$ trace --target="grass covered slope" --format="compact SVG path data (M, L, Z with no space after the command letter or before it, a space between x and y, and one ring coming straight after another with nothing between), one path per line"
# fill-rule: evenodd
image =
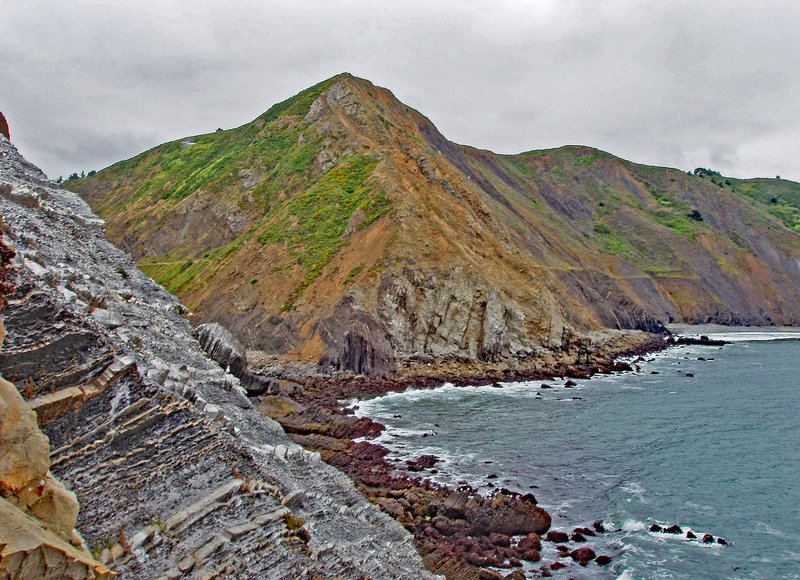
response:
M561 346L569 333L586 334L604 327L654 330L667 321L800 324L800 248L797 219L800 185L782 180L733 180L712 173L688 175L680 170L639 165L589 147L572 146L505 156L454 144L444 138L427 118L396 100L390 92L344 73L306 90L242 127L167 143L83 179L69 181L108 223L108 236L134 255L141 267L195 310L197 321L220 320L250 346L360 372L391 372L396 360L523 360Z

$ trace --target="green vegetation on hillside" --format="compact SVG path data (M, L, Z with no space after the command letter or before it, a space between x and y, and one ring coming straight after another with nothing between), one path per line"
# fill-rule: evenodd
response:
M346 242L342 235L355 210L361 210L365 217L358 227L366 227L383 214L389 207L390 203L384 191L374 192L366 182L378 163L378 159L373 156L353 155L326 173L311 187L290 198L276 210L277 217L261 234L258 239L263 244L280 243L285 244L290 254L307 271L303 283L295 291L292 301L320 275L322 269Z
M800 183L787 180L762 178L750 179L738 179L730 178L733 191L765 204L769 213L781 219L786 226L800 233Z
M231 242L206 253L200 258L189 258L177 259L169 253L163 256L143 258L136 264L141 270L160 284L173 294L189 289L200 281L210 278L226 263L227 259L237 252L248 238L254 233L252 228Z
M131 223L142 223L145 215L156 207L162 216L169 216L175 204L194 195L211 193L231 206L249 212L254 219L247 233L224 245L191 257L170 254L146 257L138 262L142 269L173 293L195 288L217 272L227 257L237 252L244 242L256 233L261 244L283 244L296 263L305 269L305 280L290 299L294 300L320 274L321 270L346 243L343 232L355 210L363 213L357 228L365 228L390 209L391 203L384 189L374 190L366 182L380 160L377 156L351 155L336 160L341 154L335 142L302 122L314 101L340 77L333 77L273 106L253 122L231 130L215 132L165 144L114 165L92 177L73 179L69 187L78 191L93 187L94 180L101 180L109 190L107 210ZM326 146L330 149L325 161L334 165L323 172L312 161ZM144 206L140 201L143 196L148 202Z

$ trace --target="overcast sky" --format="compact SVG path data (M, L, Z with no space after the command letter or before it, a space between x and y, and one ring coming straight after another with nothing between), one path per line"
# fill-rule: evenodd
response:
M189 1L5 0L0 7L0 109L8 119L12 140L25 156L53 177L106 166L168 140L245 124L274 104L326 78L345 71L391 89L399 99L429 117L446 137L456 142L507 153L571 144L591 145L636 162L690 169L702 165L736 177L767 176L800 179L800 1L699 1L535 0L341 1L193 0Z

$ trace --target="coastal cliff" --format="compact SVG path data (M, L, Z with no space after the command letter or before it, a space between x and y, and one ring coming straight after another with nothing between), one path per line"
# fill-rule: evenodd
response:
M0 382L4 395L12 396L37 450L45 449L44 461L21 466L44 478L44 489L61 489L42 473L48 469L70 492L35 497L76 497L79 504L66 503L57 533L78 530L95 559L95 571L100 578L107 566L123 578L196 576L265 577L431 578L405 529L359 494L346 476L287 438L281 426L256 411L238 380L203 353L179 301L137 269L128 256L104 240L103 223L78 196L59 187L23 158L5 136L0 136L0 206L3 234L13 250L13 289L4 312L5 342L0 357L0 374L16 383ZM38 499L28 504L33 515L46 514ZM48 460L44 437L36 431L32 410L51 447ZM47 576L43 568L32 568L33 577ZM3 534L13 525L4 519ZM3 481L7 490L17 485Z
M707 171L691 174L675 169L639 165L589 147L572 146L504 156L449 142L427 118L365 80L342 73L300 93L239 128L175 140L66 185L81 194L106 221L109 238L128 252L142 269L182 299L194 314L193 323L219 322L250 350L310 364L321 370L379 376L402 374L417 363L449 363L490 368L531 366L531 361L556 357L571 343L580 342L598 350L619 331L661 332L668 322L716 322L726 324L800 324L800 185L782 180L735 180Z

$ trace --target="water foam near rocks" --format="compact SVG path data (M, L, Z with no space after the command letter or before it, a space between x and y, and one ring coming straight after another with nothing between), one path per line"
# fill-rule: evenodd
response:
M544 381L552 388L542 389L540 383L443 389L382 397L359 403L362 412L387 424L389 434L413 422L438 425L436 437L403 439L401 448L389 435L385 443L401 458L423 453L446 457L469 453L471 459L442 464L432 477L466 481L488 493L494 484L532 493L553 516L554 529L569 529L600 518L612 531L605 545L615 557L606 574L628 578L722 576L735 578L790 577L796 573L793 537L800 499L794 482L798 452L785 441L797 436L800 395L795 387L799 341L786 339L798 336L798 330L757 329L737 334L725 329L732 339L725 347L689 345L631 360L636 372L579 381L570 390L560 381ZM573 570L554 571L555 576L573 577ZM696 332L718 338L705 326Z

